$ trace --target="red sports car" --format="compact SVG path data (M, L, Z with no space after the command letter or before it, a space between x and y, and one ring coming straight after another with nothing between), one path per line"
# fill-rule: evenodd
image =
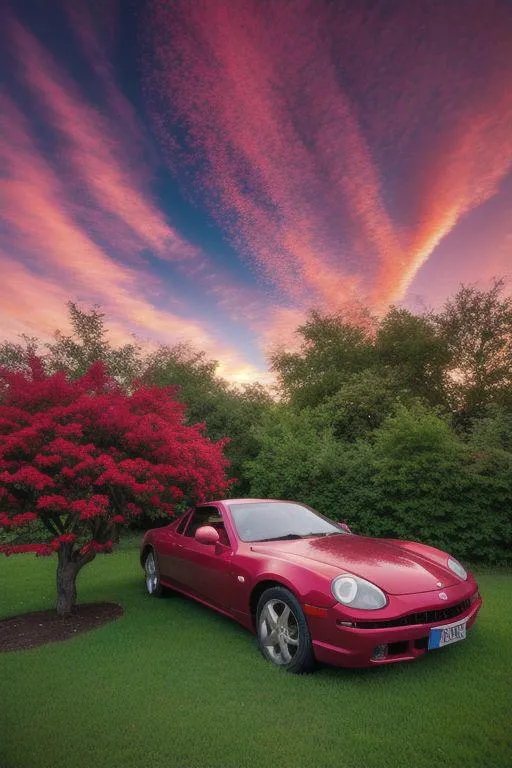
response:
M141 563L145 569L147 591L152 595L160 595L165 587L177 590L232 618L257 634L259 646L266 659L293 672L310 671L316 660L340 666L360 667L412 660L430 651L465 639L482 603L474 577L455 559L441 551L420 543L353 535L345 524L335 523L302 503L261 499L230 499L198 505L167 526L146 532L141 547Z

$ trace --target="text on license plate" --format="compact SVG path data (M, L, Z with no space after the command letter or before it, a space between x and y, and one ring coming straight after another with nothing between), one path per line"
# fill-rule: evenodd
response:
M462 640L466 638L466 620L461 620L463 621L440 627L432 628L430 631L428 646L428 650L436 649Z

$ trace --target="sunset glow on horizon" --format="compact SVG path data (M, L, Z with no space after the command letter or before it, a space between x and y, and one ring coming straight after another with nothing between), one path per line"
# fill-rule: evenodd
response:
M363 306L378 314L395 302L417 311L438 307L464 282L486 287L494 276L512 277L512 7L507 0L439 3L398 0L332 3L327 0L149 0L43 4L37 0L20 0L1 9L0 180L0 317L3 339L15 340L21 332L47 339L56 328L68 328L66 301L103 307L114 341L130 340L132 334L151 344L189 342L219 362L218 374L234 382L268 380L266 354L273 345L288 342L310 308L354 316Z

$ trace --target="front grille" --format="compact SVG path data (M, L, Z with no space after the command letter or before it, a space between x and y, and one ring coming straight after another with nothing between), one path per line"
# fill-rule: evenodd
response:
M377 621L357 621L352 624L353 627L363 629L374 629L395 627L434 623L446 621L456 617L466 612L477 597L477 593L471 597L455 605L440 609L413 613L396 619Z

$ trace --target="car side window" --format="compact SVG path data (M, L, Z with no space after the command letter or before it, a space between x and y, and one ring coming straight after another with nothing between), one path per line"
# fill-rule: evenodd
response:
M188 519L189 521L183 534L188 537L194 537L197 529L202 526L209 525L215 528L219 534L219 542L230 547L230 542L220 511L215 507L197 507Z
M183 535L183 533L190 517L190 510L188 510L188 512L184 515L182 519L176 528L176 533Z

